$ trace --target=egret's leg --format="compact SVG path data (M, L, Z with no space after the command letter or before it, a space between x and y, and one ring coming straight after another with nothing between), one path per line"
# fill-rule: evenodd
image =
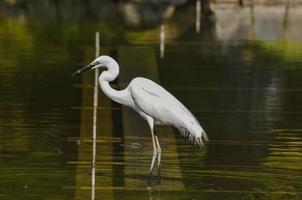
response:
M157 135L155 135L156 144L157 148L157 153L158 167L158 177L157 182L159 185L161 181L160 170L161 155L161 149Z
M153 148L153 155L150 167L148 180L147 181L147 187L150 188L151 188L151 181L153 169L154 163L157 156L157 151L155 138L154 131L154 120L150 117L148 118L147 119L148 123L150 127L152 140Z
M152 128L151 133L152 137L153 149L153 154L152 161L150 166L150 170L149 171L151 175L153 170L153 169L156 157L157 157L157 150L155 138L154 133Z

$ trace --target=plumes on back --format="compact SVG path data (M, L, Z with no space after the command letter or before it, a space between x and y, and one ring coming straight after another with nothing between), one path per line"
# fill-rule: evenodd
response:
M162 87L156 83L148 79L142 78L136 78L131 81L128 87L130 91L134 104L134 109L138 108L145 114L155 119L156 124L162 124L171 125L177 128L183 136L187 136L192 143L197 144L204 147L204 142L208 142L208 138L205 132L197 120L189 110L179 101L175 97Z

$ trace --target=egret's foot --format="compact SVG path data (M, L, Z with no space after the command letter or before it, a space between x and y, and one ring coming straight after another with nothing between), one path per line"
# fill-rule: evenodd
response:
M150 189L151 189L151 182L152 176L152 172L150 172L147 180L147 188Z
M159 166L158 170L157 183L157 185L160 185L161 183L161 171Z
M151 189L151 182L149 178L147 180L147 185L146 185L148 189Z

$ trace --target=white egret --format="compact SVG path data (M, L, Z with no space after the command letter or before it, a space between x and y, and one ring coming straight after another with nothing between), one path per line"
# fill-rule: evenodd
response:
M208 138L205 132L197 120L192 114L184 105L165 89L156 83L148 79L140 77L134 78L126 88L122 90L114 90L108 83L116 79L119 74L119 65L114 59L108 56L100 56L83 68L76 71L74 75L80 74L86 71L101 67L106 67L107 71L102 72L99 78L99 83L102 90L109 98L116 102L130 107L140 114L140 116L146 120L150 128L153 147L153 154L148 177L147 186L151 188L151 180L153 168L156 159L157 157L158 177L158 183L160 183L160 171L161 149L158 136L154 131L154 125L157 124L171 125L177 128L181 134L188 137L190 141L201 146L204 146L204 142L208 142Z

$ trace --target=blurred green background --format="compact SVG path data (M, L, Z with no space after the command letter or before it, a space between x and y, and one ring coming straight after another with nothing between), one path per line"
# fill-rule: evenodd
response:
M192 111L206 131L211 141L204 152L180 136L173 128L161 127L157 129L162 148L162 185L149 191L145 187L152 152L151 137L146 123L133 111L111 101L100 92L98 115L96 174L96 199L267 199L302 199L302 105L302 5L300 1L201 1L199 10L197 1L177 0L98 1L94 0L2 0L0 4L0 199L91 199L92 119L93 73L89 73L80 78L72 79L71 74L77 69L90 62L95 56L94 40L96 31L100 32L101 53L114 57L120 65L120 74L113 87L123 89L133 77L141 76L149 78L165 87ZM164 35L164 40L160 41L160 34Z

